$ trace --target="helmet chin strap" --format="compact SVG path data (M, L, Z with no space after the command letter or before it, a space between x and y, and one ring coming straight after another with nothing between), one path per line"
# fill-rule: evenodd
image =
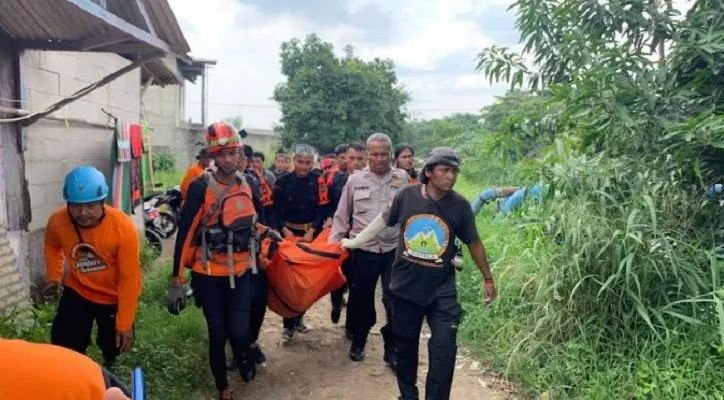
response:
M105 207L103 207L102 215L101 216L98 221L98 223L92 226L88 227L86 227L79 225L68 209L68 213L69 217L73 225L76 227L91 228L100 225L104 219L106 215Z

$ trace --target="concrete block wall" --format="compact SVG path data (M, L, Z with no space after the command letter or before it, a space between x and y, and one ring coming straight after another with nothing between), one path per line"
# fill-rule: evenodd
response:
M31 199L33 218L29 228L35 230L44 227L49 215L63 204L62 191L63 178L68 171L77 165L88 164L94 165L110 177L110 153L113 136L113 129L79 124L68 124L56 121L41 120L26 129L27 149L25 153L26 173ZM23 90L26 102L24 108L34 111L40 110L120 68L130 62L116 54L92 53L26 51L21 60ZM108 117L101 108L130 123L139 121L140 109L140 73L137 69L124 75L115 81L66 106L55 113L59 116L86 120L99 124L108 123Z
M193 141L189 143L190 138L186 130L178 128L182 110L179 106L179 102L185 101L182 97L183 90L180 86L172 85L164 87L154 86L147 89L142 99L143 106L141 112L151 129L151 146L168 146L172 155L176 158L176 169L185 170L190 165L189 160L194 158L196 154L193 150Z
M32 279L37 281L44 276L42 245L47 218L64 204L62 190L64 175L75 166L89 164L97 167L111 180L110 157L113 129L96 126L47 120L41 120L26 128L27 148L25 153L26 177L31 200L32 220L24 242L26 249L26 266ZM126 65L130 62L116 54L63 52L25 51L21 58L22 88L25 102L23 108L33 111L38 111ZM140 70L136 69L127 73L111 83L94 91L57 111L55 115L86 120L98 124L108 123L108 117L101 109L108 111L127 123L138 123L140 119ZM142 227L142 215L139 223Z

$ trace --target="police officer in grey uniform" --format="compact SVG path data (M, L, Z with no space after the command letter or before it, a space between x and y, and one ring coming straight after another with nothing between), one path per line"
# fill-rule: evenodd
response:
M375 291L378 279L382 277L383 301L387 316L387 323L381 330L385 346L384 361L395 371L397 364L392 336L389 288L391 267L395 257L399 231L398 227L388 227L351 254L350 283L348 309L349 326L352 336L352 343L349 356L354 361L362 361L365 357L365 347L369 331L376 322ZM391 163L392 145L390 138L382 133L375 133L368 138L366 146L368 161L368 166L350 175L346 185L342 192L338 207L334 215L329 242L340 242L347 232L350 216L352 219L350 237L353 238L366 227L376 216L386 209L399 190L410 182L408 175L404 170L393 168Z

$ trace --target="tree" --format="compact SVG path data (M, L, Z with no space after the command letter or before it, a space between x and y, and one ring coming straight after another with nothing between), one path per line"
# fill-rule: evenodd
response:
M398 141L404 128L405 106L411 97L397 81L394 64L390 59L365 61L354 55L354 49L350 46L345 47L345 56L341 58L336 57L331 43L324 42L316 35L310 35L303 41L293 39L281 45L281 72L287 79L275 88L273 97L280 105L282 116L276 130L280 135L283 146L288 147L294 143L303 142L316 146L320 152L331 152L336 145L353 140L364 140L373 132L383 132L389 135L394 142Z
M406 124L403 137L401 139L412 145L420 156L424 157L429 151L438 146L453 146L458 147L459 144L470 138L480 134L482 130L478 122L480 118L480 115L470 114L455 114L437 119L428 120L412 121Z
M711 301L724 311L724 304L712 293L723 284L720 277L711 278L710 249L721 245L722 213L700 202L707 184L721 179L724 172L724 92L722 88L724 65L724 4L719 0L698 0L684 18L667 4L657 0L598 1L594 0L518 0L512 7L517 9L517 24L524 46L521 54L496 46L480 52L478 70L492 81L509 81L512 87L525 86L550 94L559 105L537 111L528 109L523 123L502 124L502 133L519 140L527 136L543 138L555 143L539 160L537 173L561 193L542 226L558 241L551 243L555 282L548 287L538 287L538 293L555 293L568 300L562 303L550 302L539 308L559 312L540 317L535 326L555 340L567 340L577 332L615 338L668 337L683 324L702 325L715 322L724 327L724 312L698 307ZM662 243L677 243L663 250L651 251ZM637 239L623 237L633 228ZM666 55L663 42L672 50ZM719 331L724 345L724 328Z

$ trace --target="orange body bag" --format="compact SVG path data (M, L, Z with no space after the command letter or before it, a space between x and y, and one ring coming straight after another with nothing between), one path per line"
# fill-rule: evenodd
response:
M342 263L348 256L347 250L341 248L340 243L328 243L318 239L311 243L300 242L297 238L274 243L267 239L262 242L262 253L269 261L266 268L266 273L269 285L268 308L275 313L286 318L298 316L304 313L318 300L333 291L341 287L346 281L340 267Z

